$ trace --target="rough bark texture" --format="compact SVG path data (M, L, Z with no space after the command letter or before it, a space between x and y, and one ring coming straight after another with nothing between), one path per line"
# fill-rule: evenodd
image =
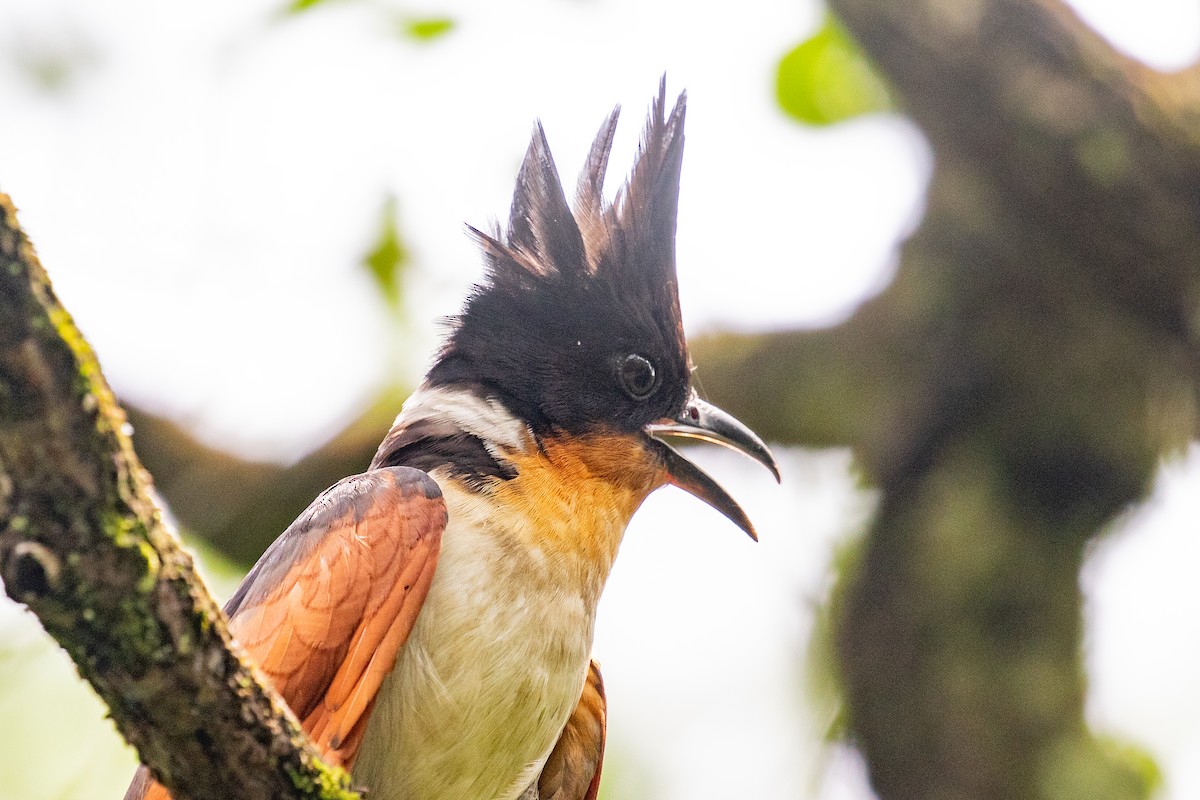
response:
M118 727L176 798L351 798L345 773L325 768L284 705L229 648L230 642L221 614L194 573L191 562L164 527L149 493L149 483L130 445L124 417L103 378L94 355L57 299L16 219L10 199L0 193L0 574L7 594L28 606L62 645L107 704Z

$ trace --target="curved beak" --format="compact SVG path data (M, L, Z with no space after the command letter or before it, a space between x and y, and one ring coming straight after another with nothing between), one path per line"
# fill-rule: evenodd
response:
M718 408L700 399L694 393L678 418L673 419L665 418L645 426L644 431L658 441L663 455L669 482L689 492L719 511L757 542L757 536L751 523L743 510L714 479L661 439L666 435L703 440L723 445L739 451L762 464L771 471L776 480L780 481L780 473L774 457L760 438L740 421Z

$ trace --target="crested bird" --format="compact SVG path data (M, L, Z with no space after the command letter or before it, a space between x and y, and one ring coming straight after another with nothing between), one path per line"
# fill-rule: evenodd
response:
M596 607L628 522L649 493L671 483L704 500L755 539L747 515L716 481L663 440L680 435L740 449L780 478L774 458L759 437L731 416L702 400L693 387L676 286L675 240L686 96L667 111L665 78L651 107L631 175L610 203L602 188L620 108L608 115L587 156L573 205L568 202L540 122L536 127L516 181L507 230L470 231L483 251L487 275L469 296L421 385L405 403L365 473L345 478L321 494L267 550L226 605L230 631L260 666L327 760L346 767L373 800L596 800L605 740L606 704L600 672L591 655ZM125 800L164 800L169 794L141 767Z

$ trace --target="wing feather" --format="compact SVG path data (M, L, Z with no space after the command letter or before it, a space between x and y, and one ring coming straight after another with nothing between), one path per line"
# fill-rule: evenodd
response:
M327 490L270 546L226 606L232 634L257 662L328 760L349 767L353 762L379 688L412 629L432 581L447 513L438 485L426 473L407 467L386 467L347 478ZM141 768L125 800L169 797Z
M597 662L591 661L580 699L544 766L538 782L538 795L541 800L596 800L599 789L606 735L606 700L602 679Z

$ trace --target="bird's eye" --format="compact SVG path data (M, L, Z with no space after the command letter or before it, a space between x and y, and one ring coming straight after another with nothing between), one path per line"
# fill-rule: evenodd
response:
M640 400L647 398L655 390L657 383L657 373L655 368L649 360L639 354L631 354L624 357L619 364L618 373L620 381L624 389L633 399Z

